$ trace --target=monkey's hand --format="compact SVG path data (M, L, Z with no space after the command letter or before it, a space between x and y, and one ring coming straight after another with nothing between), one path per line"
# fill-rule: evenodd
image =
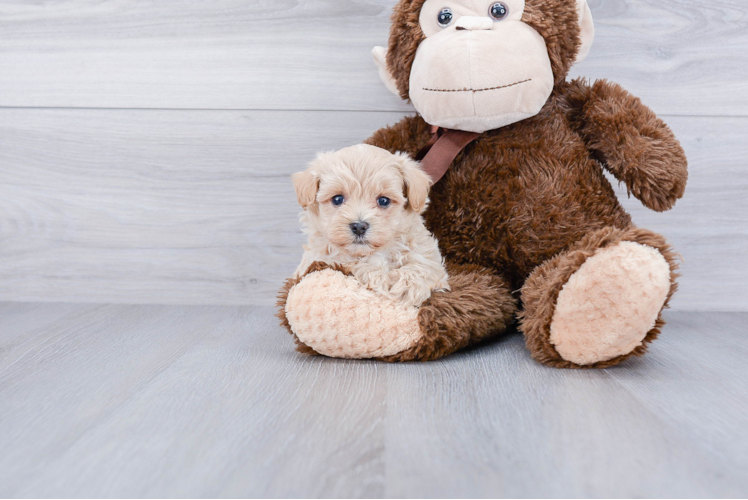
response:
M601 80L590 86L586 81L579 79L569 83L563 93L568 105L568 115L574 128L581 134L593 156L603 164L616 178L627 186L628 191L649 208L661 212L671 209L684 193L688 177L686 156L679 142L667 125L637 98L616 84Z

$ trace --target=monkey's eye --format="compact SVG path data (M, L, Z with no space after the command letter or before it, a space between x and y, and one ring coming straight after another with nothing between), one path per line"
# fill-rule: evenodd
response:
M335 206L339 206L343 204L345 200L344 196L342 195L336 195L331 199L331 203Z
M454 17L451 8L444 8L439 12L437 20L439 25L444 28L450 25Z
M490 6L489 13L494 20L498 21L502 20L507 17L509 11L507 6L501 2L496 2Z
M385 208L389 207L392 201L388 198L383 196L378 198L377 203L380 207Z

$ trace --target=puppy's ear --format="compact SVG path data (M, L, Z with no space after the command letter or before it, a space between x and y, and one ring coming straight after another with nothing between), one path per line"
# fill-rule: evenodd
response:
M399 165L403 179L405 194L408 200L408 204L415 212L420 213L425 210L428 199L429 190L432 184L431 178L421 169L420 164L412 160L403 152L398 154L400 164Z
M292 179L297 196L298 202L305 210L311 205L315 203L318 190L319 190L319 177L311 170L306 170L306 171L293 174Z

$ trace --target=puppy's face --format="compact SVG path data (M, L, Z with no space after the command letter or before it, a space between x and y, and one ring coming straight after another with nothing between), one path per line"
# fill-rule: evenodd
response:
M403 233L407 231L425 208L431 180L415 162L403 155L394 155L382 149L366 145L359 145L333 153L320 154L305 172L295 174L293 178L299 201L306 211L310 229L323 235L329 243L350 255L362 257L386 246Z

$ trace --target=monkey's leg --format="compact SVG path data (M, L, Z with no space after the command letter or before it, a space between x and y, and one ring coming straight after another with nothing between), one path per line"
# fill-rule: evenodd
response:
M281 295L279 316L282 322L296 338L300 351L333 357L392 361L433 360L447 355L478 341L503 333L514 320L516 304L503 280L482 268L474 266L449 266L451 291L434 293L420 308L405 307L367 289L342 269L331 269L319 264L311 268L310 273L299 280L289 280Z
M664 324L661 313L677 288L676 257L662 236L647 230L634 228L626 230L604 228L588 235L570 248L536 268L526 282L522 290L524 310L520 315L527 346L536 360L551 366L565 368L601 368L617 364L631 356L644 354L648 344L656 338Z

